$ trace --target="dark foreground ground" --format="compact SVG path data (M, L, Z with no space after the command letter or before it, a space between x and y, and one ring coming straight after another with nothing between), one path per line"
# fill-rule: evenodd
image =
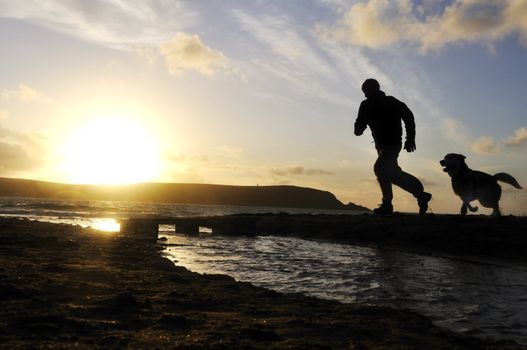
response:
M113 234L104 233L63 225L57 225L13 219L0 219L0 349L271 349L510 349L523 348L512 342L483 340L462 336L434 326L428 319L411 312L376 307L344 304L301 296L280 294L244 283L239 283L227 276L195 274L173 264L161 256L158 246Z

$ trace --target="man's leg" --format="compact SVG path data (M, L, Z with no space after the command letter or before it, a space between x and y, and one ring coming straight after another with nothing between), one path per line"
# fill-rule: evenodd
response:
M421 181L414 176L410 174L405 172L398 166L394 172L392 179L392 183L406 191L410 193L416 198L420 197L424 191L423 185L422 185Z
M392 176L392 183L406 191L410 193L417 199L419 208L419 214L424 215L428 209L428 203L432 197L430 193L424 192L424 188L420 180L414 176L410 174L403 171L397 164L396 169Z
M374 172L377 178L382 194L382 205L374 212L383 214L386 213L390 213L393 211L392 202L393 197L392 184L393 176L396 171L397 165L397 157L400 150L400 146L395 145L393 146L388 146L381 149L377 149L378 157L374 165Z

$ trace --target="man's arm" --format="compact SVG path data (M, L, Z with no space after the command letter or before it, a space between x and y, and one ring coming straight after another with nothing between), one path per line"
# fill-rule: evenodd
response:
M364 100L359 107L358 115L355 122L354 127L354 133L357 137L358 136L362 135L365 130L367 126L367 123L365 111Z
M406 136L406 140L404 145L404 149L409 152L413 152L416 148L415 141L415 123L414 116L411 110L407 106L407 105L400 101L401 107L401 117L403 121L405 126Z

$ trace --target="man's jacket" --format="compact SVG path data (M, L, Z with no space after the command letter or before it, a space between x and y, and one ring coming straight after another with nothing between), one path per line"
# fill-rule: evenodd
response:
M415 141L415 125L413 113L404 103L392 96L386 96L383 91L379 91L378 95L367 99L362 102L359 108L358 116L355 122L355 135L362 135L367 126L369 126L377 149L380 149L387 145L397 145L402 143L402 131L401 120L403 120L405 125L407 140Z

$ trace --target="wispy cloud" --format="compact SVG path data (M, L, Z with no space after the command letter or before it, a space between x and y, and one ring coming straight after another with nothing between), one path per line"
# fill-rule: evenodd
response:
M447 45L460 42L481 43L487 45L491 45L497 41L516 34L527 44L527 2L520 0L501 1L493 0L456 0L444 6L438 6L437 2L425 1L418 4L408 0L391 1L385 0L368 0L354 4L343 14L336 25L326 26L326 35L356 45L377 49L404 42L417 45L422 52L439 49Z
M161 0L129 0L125 1L117 0L67 1L43 0L1 0L0 5L0 17L20 19L54 31L81 38L119 49L130 49L140 45L157 45L168 40L176 33L199 21L199 16L196 12L189 10L186 2L178 0L167 1Z
M223 53L205 45L197 34L187 34L182 32L178 32L173 39L160 45L160 54L165 60L170 73L176 75L180 74L185 70L194 70L205 75L212 76L216 71L227 67L227 59Z
M511 136L505 140L505 144L508 146L519 146L525 144L527 141L527 128L523 127L516 130L515 131L513 136Z
M254 15L238 9L231 11L231 15L244 32L248 34L265 48L263 52L265 57L253 60L253 68L258 71L255 75L262 77L262 71L268 76L280 79L296 94L317 98L333 103L348 105L350 101L338 90L333 88L336 81L342 81L342 77L335 68L318 42L316 34L313 30L312 26L301 23L296 19L283 14L262 14Z
M423 106L430 106L430 100L423 98L422 86L412 86L407 82L413 82L420 79L415 72L415 68L392 74L383 69L371 60L362 48L348 46L336 41L329 40L321 34L319 25L314 22L303 22L299 18L273 12L256 15L238 9L231 11L232 15L244 31L258 41L268 51L263 51L265 56L254 61L259 71L263 71L269 76L276 77L285 83L294 94L301 94L310 98L317 98L329 103L347 108L356 108L362 97L360 86L366 78L374 77L382 82L383 86L390 88L394 86L394 81L405 81L397 88L408 91L407 95L423 101ZM341 5L331 1L320 1L323 5L328 6L333 10ZM400 68L399 59L394 57L394 65ZM405 75L405 80L397 78L398 73Z
M288 61L294 61L303 67L309 67L311 71L315 71L325 75L329 75L334 76L335 72L319 54L316 47L312 45L314 39L311 35L311 28L302 26L294 19L285 15L275 15L265 14L257 16L238 10L233 10L232 15L238 21L242 28L263 44L267 45L277 56Z

